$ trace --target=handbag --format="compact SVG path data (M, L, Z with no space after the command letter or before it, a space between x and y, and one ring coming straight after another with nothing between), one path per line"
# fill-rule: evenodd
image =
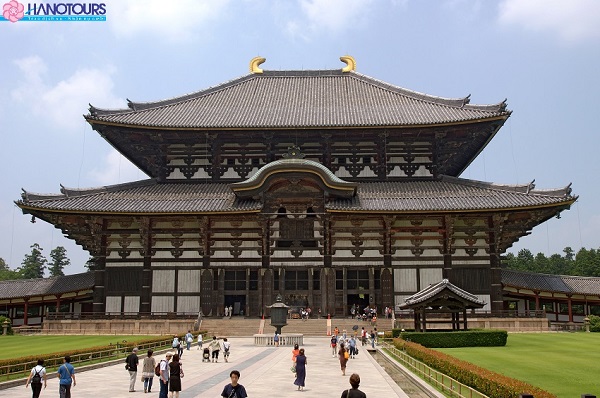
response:
M296 373L296 365L294 365L296 364L292 365L290 369L292 373Z

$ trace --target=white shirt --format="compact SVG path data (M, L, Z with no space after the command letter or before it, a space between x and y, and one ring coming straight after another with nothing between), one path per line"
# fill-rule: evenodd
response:
M46 374L46 368L40 365L36 365L31 371L32 377L37 372L43 380L44 375Z

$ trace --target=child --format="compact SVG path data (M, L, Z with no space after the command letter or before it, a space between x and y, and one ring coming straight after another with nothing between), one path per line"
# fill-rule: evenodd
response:
M237 383L240 377L240 372L236 370L232 370L230 374L231 383L226 385L223 390L221 396L227 398L246 398L247 394L245 389L243 385Z
M225 362L228 362L228 360L230 352L230 344L227 340L227 338L224 338L223 341L223 348L224 352L223 355Z

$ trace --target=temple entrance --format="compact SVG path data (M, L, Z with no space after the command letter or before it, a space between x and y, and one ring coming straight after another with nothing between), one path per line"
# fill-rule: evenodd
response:
M225 295L225 306L232 307L233 315L237 315L244 316L246 311L246 295Z
M364 309L369 306L370 302L369 301L369 294L347 294L347 310L344 316L351 315L351 311L354 305L356 311L355 315L360 314L361 316L364 312Z

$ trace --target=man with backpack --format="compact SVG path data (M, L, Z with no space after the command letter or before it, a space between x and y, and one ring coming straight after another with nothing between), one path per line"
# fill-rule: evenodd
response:
M38 359L37 364L31 371L25 385L26 389L31 383L32 392L33 392L32 398L39 398L42 387L42 379L43 381L44 390L46 388L47 380L47 376L45 367L43 365L45 360L41 359Z
M167 398L168 394L169 372L169 368L168 364L174 354L171 352L167 352L165 359L161 360L157 366L158 370L158 373L154 372L159 376L160 387L159 398Z

